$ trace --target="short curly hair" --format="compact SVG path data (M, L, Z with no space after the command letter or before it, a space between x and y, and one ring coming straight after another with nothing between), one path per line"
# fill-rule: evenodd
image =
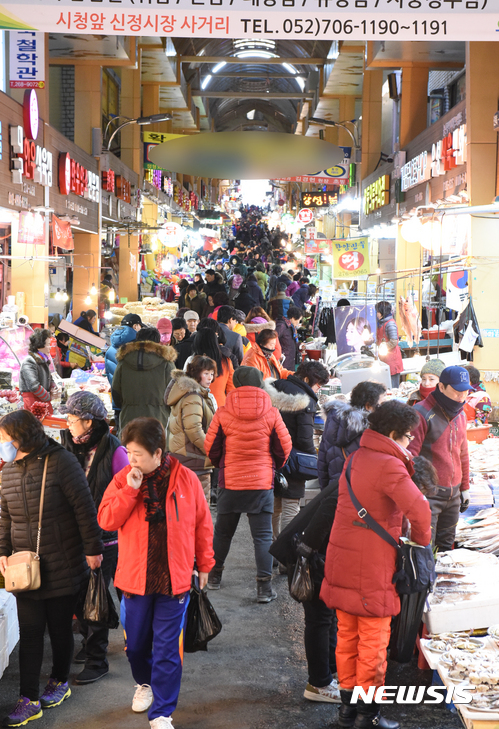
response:
M415 428L419 421L419 415L413 408L397 400L393 400L384 403L374 410L368 417L371 429L387 437L394 432L397 439L410 432Z
M52 338L52 332L48 329L36 329L33 334L29 338L29 351L32 353L37 353L39 349L44 348L48 339Z
M298 367L295 374L299 379L304 380L306 377L310 386L312 387L318 383L321 387L329 383L330 375L329 371L321 362L314 360L307 360L302 363Z
M359 383L352 389L350 403L354 408L365 409L368 405L373 409L377 407L380 398L386 391L385 385L372 381L363 381Z
M202 372L207 370L214 372L214 377L217 377L217 366L214 360L209 357L201 355L195 355L186 367L186 375L199 382L199 378Z

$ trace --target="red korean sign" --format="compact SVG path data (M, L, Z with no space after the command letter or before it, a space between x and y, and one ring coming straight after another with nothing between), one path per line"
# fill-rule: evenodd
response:
M302 208L299 212L297 216L297 220L298 222L306 225L313 221L314 215L312 210L308 208Z

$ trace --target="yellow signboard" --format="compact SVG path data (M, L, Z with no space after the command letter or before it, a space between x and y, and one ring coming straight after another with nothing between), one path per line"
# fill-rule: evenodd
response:
M390 175L383 175L364 189L363 198L363 204L364 214L368 215L378 209L388 204L389 203Z
M148 143L160 144L166 142L170 141L174 139L179 138L186 136L187 135L169 133L155 132L143 132L143 142Z
M369 241L367 237L358 237L360 238L342 239L336 239L332 241L333 269L333 278L338 279L356 279L367 276L370 272Z

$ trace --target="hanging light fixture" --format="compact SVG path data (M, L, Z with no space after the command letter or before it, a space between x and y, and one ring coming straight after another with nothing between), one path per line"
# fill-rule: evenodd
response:
M87 297L85 299L85 303L86 305L90 305L92 302L92 300L89 293L87 293Z
M65 289L61 295L61 299L65 302L66 302L70 299L69 298L68 294L66 290Z
M94 283L92 283L92 286L90 290L90 294L93 296L95 296L97 294L97 290Z
M419 242L423 227L420 218L413 216L408 220L403 223L401 227L400 232L402 236L407 242L412 243Z
M115 294L114 289L111 289L108 294L108 298L111 303L114 303L115 299Z
M58 287L54 297L56 301L57 299L58 301L62 299L62 295L60 291L60 287L59 289Z

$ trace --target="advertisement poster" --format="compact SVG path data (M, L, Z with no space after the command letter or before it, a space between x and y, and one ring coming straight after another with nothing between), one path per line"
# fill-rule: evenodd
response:
M304 250L306 255L331 255L332 251L332 241L328 239L317 239L309 240L305 239Z
M361 277L366 277L370 272L369 241L367 237L359 237L361 238L341 239L332 240L332 253L334 261L333 266L333 278L338 279L357 279Z
M334 310L338 356L351 353L360 353L363 346L369 346L374 343L376 335L376 318L374 305L339 307Z
M43 89L45 85L45 41L44 34L25 30L20 31L10 31L9 37L10 45L10 52L9 83L10 88L24 89L37 88Z

